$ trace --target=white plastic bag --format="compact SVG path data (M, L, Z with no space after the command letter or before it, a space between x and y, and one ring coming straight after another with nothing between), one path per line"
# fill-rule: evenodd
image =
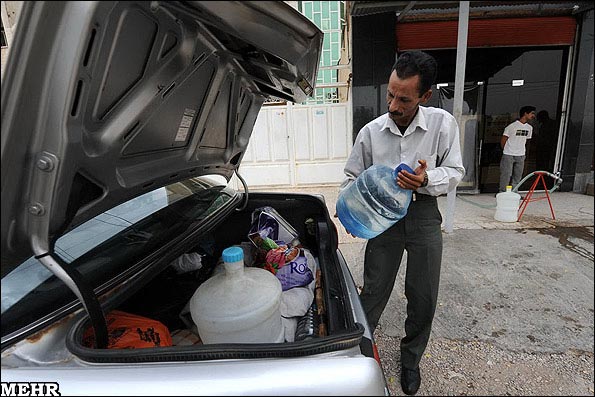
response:
M202 267L202 258L197 252L193 252L183 254L177 258L170 264L176 271L179 274L187 273L188 272L198 270Z

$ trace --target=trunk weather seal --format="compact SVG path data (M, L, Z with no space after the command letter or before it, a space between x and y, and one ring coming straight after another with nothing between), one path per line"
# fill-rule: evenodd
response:
M331 272L328 266L321 267L324 283L324 291L329 329L330 334L336 332L338 317L335 305L340 304L344 309L347 303L345 298L348 294L346 293L343 280L339 277L338 273L343 271L330 252L331 248L326 242L327 238L330 239L332 234L329 229L328 224L331 220L325 219L317 223L317 230L320 247L319 260L324 263L332 265L335 272ZM343 310L346 328L352 328L355 324L351 310Z
M178 346L137 349L96 349L85 347L80 344L85 329L89 322L89 318L85 316L74 325L69 331L66 338L66 347L72 354L85 361L95 363L135 363L158 362L200 361L230 359L281 358L294 357L300 357L337 351L359 346L365 328L357 322L355 329L334 335L302 341L276 344L223 344L201 345L197 347L189 346Z

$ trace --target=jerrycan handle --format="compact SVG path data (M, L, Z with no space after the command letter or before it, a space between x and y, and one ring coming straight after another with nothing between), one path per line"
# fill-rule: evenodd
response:
M400 165L396 167L396 168L393 172L393 176L395 183L399 172L402 170L404 170L410 173L414 174L414 170L411 169L407 164L403 163L400 164Z

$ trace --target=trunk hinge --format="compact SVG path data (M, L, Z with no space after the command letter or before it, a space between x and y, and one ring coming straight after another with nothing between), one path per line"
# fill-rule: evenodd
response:
M58 256L51 252L35 256L42 264L67 285L82 303L90 318L95 336L95 348L102 349L107 348L108 340L107 326L104 314L98 299L93 289L78 270L71 267Z
M242 183L244 191L244 200L242 204L239 208L236 208L237 211L243 211L246 207L248 203L249 195L249 191L247 183L239 173L239 171L236 167L235 171L236 175L240 180Z
M36 156L32 174L31 192L28 207L27 233L29 233L32 250L36 257L48 270L65 283L68 288L73 292L82 303L90 318L95 334L95 348L107 348L107 327L105 318L98 299L93 289L79 271L75 269L55 254L49 238L49 214L46 209L51 207L54 189L57 183L58 174L57 172L60 162L56 155L47 151L42 151Z

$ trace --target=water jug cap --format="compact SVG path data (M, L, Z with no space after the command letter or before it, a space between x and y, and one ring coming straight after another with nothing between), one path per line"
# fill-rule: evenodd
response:
M511 185L507 185L506 187L506 191L509 192L513 191L512 190L512 186Z
M407 164L403 163L400 163L396 168L393 173L393 177L396 178L397 178L398 173L402 170L404 170L408 172L413 174L414 172Z
M234 247L229 247L222 251L222 258L224 262L229 262L227 263L235 262L243 260L244 255L243 250L239 247Z
M405 163L401 163L396 169L397 174L399 171L404 170L410 173L414 173L414 171Z

